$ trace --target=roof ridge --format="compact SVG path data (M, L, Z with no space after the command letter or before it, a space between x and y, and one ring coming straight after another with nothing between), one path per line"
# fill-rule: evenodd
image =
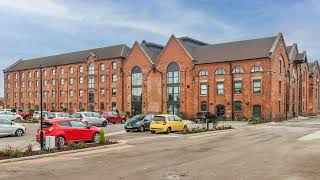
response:
M275 38L278 36L271 36L269 37L258 38L252 39L248 39L244 40L234 41L227 42L214 44L210 44L207 46L203 46L197 48L199 48L211 46L218 45L222 45L226 44L237 43L249 41L260 40L271 38Z

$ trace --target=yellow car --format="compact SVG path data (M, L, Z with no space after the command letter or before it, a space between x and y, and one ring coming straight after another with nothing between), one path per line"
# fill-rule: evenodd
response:
M151 133L161 133L165 132L168 133L182 131L186 131L187 129L187 124L179 117L175 115L167 114L158 114L160 115L155 115L150 125L150 129Z

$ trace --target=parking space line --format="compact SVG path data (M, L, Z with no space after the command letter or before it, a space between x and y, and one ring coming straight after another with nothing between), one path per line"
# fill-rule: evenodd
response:
M309 141L313 140L320 139L320 131L316 131L316 132L306 135L298 139L298 140L303 141Z

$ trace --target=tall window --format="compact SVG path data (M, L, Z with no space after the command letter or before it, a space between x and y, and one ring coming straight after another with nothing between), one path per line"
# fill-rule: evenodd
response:
M88 88L94 88L94 76L93 78L92 76L88 78Z
M201 101L201 111L207 111L207 101Z
M241 112L242 110L242 102L240 101L235 101L234 104L234 111L237 112Z
M62 79L64 78L60 79L60 85L64 85L64 79Z
M70 74L73 74L74 73L74 69L75 68L71 67L69 69Z
M104 88L100 88L100 95L103 96L105 95L105 89Z
M242 94L242 80L235 80L234 83L234 94Z
M201 82L200 87L200 95L207 95L207 83L205 82Z
M79 80L79 84L83 84L84 80L84 77L80 77Z
M116 111L117 108L116 103L117 102L112 102L112 111Z
M217 68L215 72L216 75L221 75L225 74L225 72L223 68Z
M280 80L279 82L279 86L278 84L279 88L279 90L278 91L280 96L281 94L281 88L282 84Z
M179 65L175 63L172 63L168 65L167 72L167 90L168 98L167 111L169 114L173 114L178 115L180 112L180 69Z
M116 74L112 74L112 82L116 82L117 80L117 75Z
M202 70L199 72L199 76L208 76L208 71L206 70Z
M112 88L112 96L116 96L116 88Z
M82 73L83 73L84 69L83 66L80 66L79 68L79 72Z
M71 77L69 81L71 82L69 82L71 86L72 85L74 84L74 79L72 78Z
M51 69L51 74L54 75L56 74L56 70L55 69Z
M216 82L217 90L217 95L221 96L224 95L224 81L218 81Z
M62 74L64 74L64 69L62 67L60 70L60 74L64 75Z
M112 62L112 69L115 69L113 70L117 69L117 66L116 62Z
M92 63L89 64L89 70L88 68L89 72L89 75L94 75L94 64Z
M244 72L242 68L238 66L238 67L233 68L232 73L236 74L241 73L243 73Z
M83 95L83 90L81 88L79 91L79 96L82 97Z
M132 111L134 114L138 114L142 113L142 72L140 68L140 67L137 67L137 66L132 69L131 82L132 80L131 84L132 88L131 92L132 100ZM114 93L113 91L112 94Z
M256 94L260 94L261 92L261 79L254 79L253 82L253 93Z
M106 76L102 75L100 77L100 82L105 82L105 77Z
M104 71L105 69L105 64L100 64L100 71Z
M279 73L282 73L282 61L283 60L279 59Z

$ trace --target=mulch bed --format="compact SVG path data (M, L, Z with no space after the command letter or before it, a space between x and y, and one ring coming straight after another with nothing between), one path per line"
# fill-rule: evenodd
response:
M35 151L27 152L27 149L26 151L22 151L22 155L15 157L11 157L7 155L4 154L5 149L1 151L0 152L0 160L9 159L24 157L39 155L46 154L61 152L76 150L81 149L85 149L89 148L102 146L106 146L114 144L118 144L118 142L114 141L109 141L104 144L94 143L87 143L87 147L83 147L81 148L77 147L73 147L65 146L61 148L49 151L39 151L41 150ZM14 150L16 149L11 149Z

